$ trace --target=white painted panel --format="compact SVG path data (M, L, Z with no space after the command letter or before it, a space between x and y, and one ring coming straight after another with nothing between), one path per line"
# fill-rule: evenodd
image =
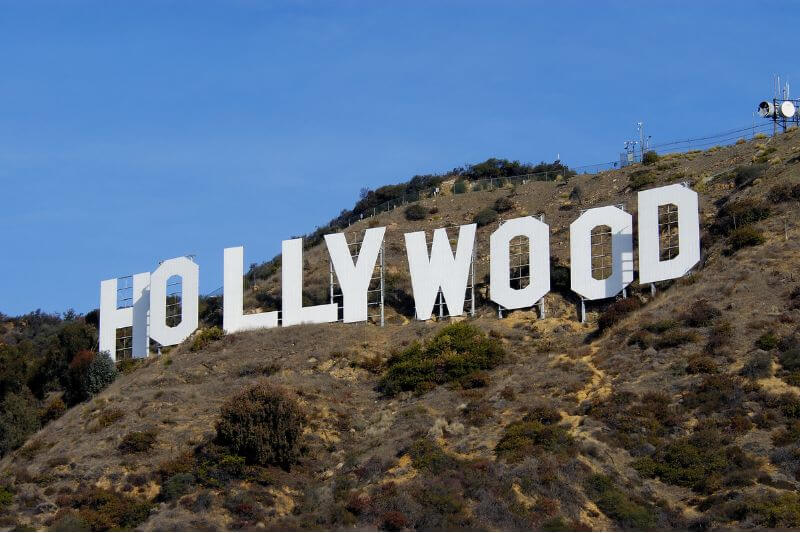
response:
M632 215L614 206L607 206L587 210L570 225L570 243L571 287L573 291L589 300L609 298L619 294L633 279ZM593 279L591 268L592 263L591 232L594 228L603 225L610 226L612 237L612 273L608 278L601 280Z
M490 236L490 296L492 300L507 309L519 309L534 306L550 289L549 244L549 226L536 218L528 216L507 220ZM512 239L520 236L527 237L529 242L529 255L528 260L530 276L529 285L522 289L513 289L510 285L510 243Z
M463 311L467 282L469 277L476 230L476 224L461 225L454 257L445 228L435 229L430 256L427 248L425 232L405 233L405 240L417 317L420 321L430 319L439 288L441 288L451 316L463 315Z
M149 351L149 338L147 322L150 300L149 293L150 273L133 274L132 289L133 306L117 310L117 296L118 282L117 278L101 281L100 311L99 326L99 350L108 352L112 359L116 361L116 330L120 328L132 327L132 356L136 358L148 357Z
M243 314L243 279L244 269L243 256L244 252L243 247L224 248L224 280L223 313L223 329L228 333L263 328L272 328L278 326L278 311L250 314Z
M386 227L377 227L366 230L355 264L351 256L351 252L344 234L340 233L325 235L325 239L328 250L343 296L343 321L347 323L354 322L366 321L368 317L367 305L368 301L368 289L383 240Z
M181 343L197 329L198 323L199 295L199 268L197 264L185 257L180 257L163 261L151 275L150 302L150 337L163 346L171 346ZM167 326L166 321L167 283L171 276L181 276L181 305L182 311L181 322L175 326Z
M640 283L651 283L681 277L700 261L699 199L696 192L680 184L676 184L638 192L638 250ZM679 254L672 259L660 261L658 217L658 206L672 204L678 207Z
M336 322L338 313L336 303L303 307L302 302L303 268L302 238L282 241L282 326L288 326L306 323L321 323Z

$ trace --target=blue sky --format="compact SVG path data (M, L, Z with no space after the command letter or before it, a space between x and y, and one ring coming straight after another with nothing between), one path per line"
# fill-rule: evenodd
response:
M37 309L89 311L99 304L99 280L154 269L158 260L194 253L200 265L202 293L222 285L222 251L225 246L245 245L245 263L269 259L279 252L281 239L310 231L354 203L362 186L373 187L495 156L534 162L560 157L572 166L616 159L625 139L635 136L635 123L642 119L656 143L749 125L757 102L772 95L772 75L779 73L800 85L800 71L791 35L800 22L796 4L739 2L622 3L554 2L440 2L74 1L0 0L0 228L0 312L17 314ZM777 32L768 22L766 12L781 13L784 28Z

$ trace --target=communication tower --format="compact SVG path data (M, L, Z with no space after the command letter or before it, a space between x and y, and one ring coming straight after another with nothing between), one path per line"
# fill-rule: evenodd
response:
M790 87L787 81L782 87L779 75L774 78L774 88L772 100L765 100L760 103L758 107L758 114L763 118L773 120L773 136L777 133L778 124L780 124L784 133L791 124L800 125L800 99L792 99L790 95Z

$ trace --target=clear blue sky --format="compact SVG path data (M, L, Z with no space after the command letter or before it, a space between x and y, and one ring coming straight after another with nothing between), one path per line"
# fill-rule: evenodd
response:
M783 74L800 86L796 39L791 36L800 23L797 3L718 2L644 3L546 2L341 2L0 0L0 228L0 311L13 315L33 310L85 312L98 306L100 280L155 269L158 260L195 253L201 269L201 292L221 286L223 247L244 244L246 263L269 259L279 252L281 239L314 229L354 203L361 187L373 187L495 156L534 162L560 157L570 166L614 160L641 119L656 142L748 125L758 100L772 95L772 74ZM781 31L771 30L769 12L785 24Z

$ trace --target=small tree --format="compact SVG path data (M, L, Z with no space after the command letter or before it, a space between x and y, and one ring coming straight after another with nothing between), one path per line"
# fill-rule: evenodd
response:
M475 215L473 222L477 224L478 227L482 227L487 225L497 220L499 214L495 210L490 208L486 208Z
M418 204L412 204L406 208L404 212L406 219L414 221L419 220L424 220L428 214L428 210L422 206Z
M103 390L117 378L117 371L114 363L107 352L96 353L86 350L82 350L76 354L69 365L65 394L66 404L73 405L86 400Z
M0 406L0 457L23 444L29 435L39 429L40 423L38 412L38 402L26 387L21 393L8 393Z
M222 406L220 419L217 424L217 440L228 448L235 454L245 457L249 462L261 465L276 465L288 470L300 455L299 440L303 427L304 417L295 401L284 391L265 382L261 382L233 396Z
M659 159L658 155L655 151L651 150L643 154L642 163L645 165L650 165L656 163Z

